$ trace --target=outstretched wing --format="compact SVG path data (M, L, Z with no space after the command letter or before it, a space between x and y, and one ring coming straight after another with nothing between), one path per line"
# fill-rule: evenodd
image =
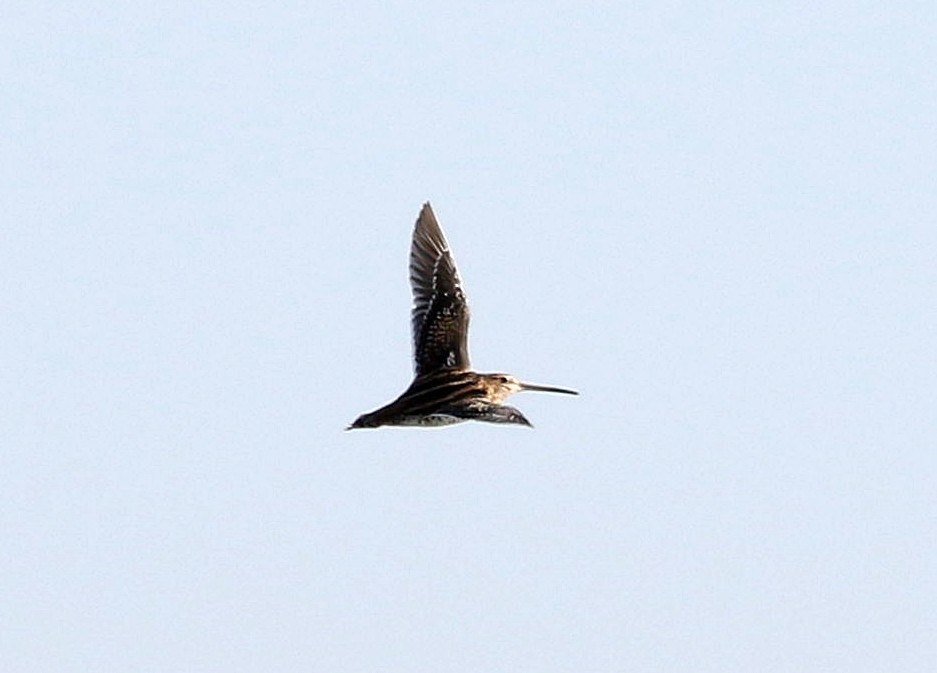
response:
M415 374L419 376L441 369L449 368L462 369L469 367L467 340L469 313L458 272L447 242L428 202L423 207L417 220L412 239L409 270L414 303L412 313L413 350Z

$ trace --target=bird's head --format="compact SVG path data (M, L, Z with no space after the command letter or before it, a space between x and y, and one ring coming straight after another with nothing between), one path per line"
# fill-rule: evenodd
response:
M509 396L521 391L529 391L550 392L566 394L578 395L578 392L573 390L564 388L534 384L523 382L511 375L503 373L494 373L485 375L485 379L489 386L490 391L489 395L499 401L504 399Z
M498 396L502 399L521 391L523 384L515 377L511 375L503 373L494 373L487 375L486 379L491 389L494 396Z

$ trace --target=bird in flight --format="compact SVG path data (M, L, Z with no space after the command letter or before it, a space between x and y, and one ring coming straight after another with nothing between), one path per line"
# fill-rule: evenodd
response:
M500 403L509 396L520 391L539 391L577 395L576 390L525 383L510 375L501 373L478 373L470 369L467 341L469 312L460 277L448 244L428 201L423 206L416 222L411 243L409 271L414 304L411 317L415 376L409 387L395 400L376 410L359 416L346 430L377 427L385 425L434 427L449 425L471 420L533 426L518 409Z

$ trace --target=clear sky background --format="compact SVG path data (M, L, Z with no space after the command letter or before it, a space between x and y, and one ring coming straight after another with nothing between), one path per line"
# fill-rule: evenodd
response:
M6 2L0 12L0 204L0 398L0 670L14 672L470 672L769 671L934 672L937 656L937 13L934 2L145 3ZM351 419L394 398L411 380L407 254L413 222L423 201L431 199L456 255L474 313L470 346L475 367L581 390L580 398L525 393L512 399L537 428L468 424L447 428L342 432Z

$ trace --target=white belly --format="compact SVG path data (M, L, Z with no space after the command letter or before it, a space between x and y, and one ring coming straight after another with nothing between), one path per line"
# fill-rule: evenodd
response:
M431 415L410 416L403 417L393 424L403 426L438 427L456 424L466 421L464 419L445 414L429 414Z

